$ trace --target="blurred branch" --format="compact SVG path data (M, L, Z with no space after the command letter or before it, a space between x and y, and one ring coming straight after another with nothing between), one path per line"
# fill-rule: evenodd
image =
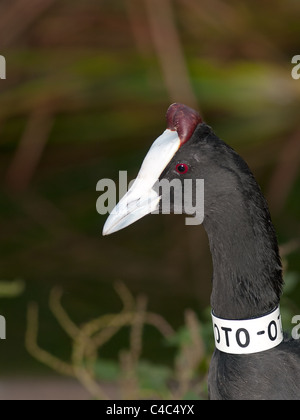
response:
M299 172L300 160L300 130L297 130L285 143L279 157L279 161L271 180L268 193L268 199L273 212L279 213L283 208Z
M124 350L120 352L120 365L122 373L122 377L120 383L122 395L124 400L138 400L140 392L139 391L139 387L138 380L136 372L136 367L134 363L133 359L129 351L124 351Z
M115 289L123 304L123 310L124 312L129 311L133 311L134 307L134 298L128 288L121 282L117 282L114 286Z
M40 348L37 343L38 333L38 307L36 303L32 303L28 306L27 319L27 328L25 340L26 349L31 355L39 361L52 369L62 375L69 376L74 376L74 370L72 366L62 361L54 356L48 352Z
M2 7L1 13L0 30L0 46L2 49L9 46L26 31L28 27L46 11L57 1L55 0L9 0L7 8Z
M136 312L133 319L131 331L130 336L130 344L132 360L136 363L139 359L142 353L142 337L143 331L145 324L146 318L147 300L145 296L139 296L137 299Z
M80 333L80 329L73 323L66 312L63 308L61 304L61 300L63 293L61 288L56 287L52 291L50 295L49 304L50 309L57 320L66 333L70 336L69 337L75 340Z
M197 99L192 87L183 51L175 21L172 4L172 0L144 0L145 2L151 32L154 45L161 67L163 75L171 100L175 102L183 102L194 108L198 108Z
M153 313L146 313L146 323L156 328L163 336L167 337L172 336L175 332L174 330L168 322L161 316L157 314Z
M90 393L95 399L102 400L107 400L109 399L107 395L102 388L95 379L92 364L96 362L97 350L93 345L92 340L86 335L84 331L81 332L76 338L73 343L72 359L72 365L74 369L75 376L79 381ZM91 348L88 353L89 357L86 357L86 348Z
M109 400L108 396L103 385L99 384L96 372L96 367L99 360L99 351L105 343L109 340L124 326L130 326L130 345L128 350L120 351L119 357L120 363L120 376L119 381L123 397L133 399L173 397L173 393L166 382L160 390L148 386L143 387L140 382L140 367L143 345L143 330L147 324L155 326L165 338L174 332L171 326L162 318L158 315L147 312L147 299L143 296L138 296L135 300L124 284L118 283L116 288L124 304L123 310L119 313L104 315L79 327L73 323L61 304L62 291L57 288L52 291L49 303L52 312L63 329L72 338L72 348L71 361L67 363L40 348L37 342L38 338L38 307L34 302L28 306L26 339L26 347L29 353L39 361L51 368L60 374L75 377L89 392L93 398L101 400ZM175 378L178 382L176 393L176 398L182 398L190 388L195 371L201 359L205 357L202 339L199 334L200 326L195 314L187 310L186 317L186 324L190 339L188 343L183 344L180 350L180 354L177 360ZM149 375L153 377L152 365L145 365ZM165 381L169 377L169 370ZM161 372L157 367L157 373ZM127 308L132 310L127 312Z
M6 178L6 183L9 189L18 192L24 192L28 187L41 158L43 152L49 137L53 124L53 116L45 111L38 110L33 112L29 119L26 129L21 139L18 147L10 167L9 167Z

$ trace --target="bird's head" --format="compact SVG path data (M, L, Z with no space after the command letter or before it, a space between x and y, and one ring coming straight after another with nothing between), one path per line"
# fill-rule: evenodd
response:
M210 200L211 205L222 196L224 189L225 177L227 186L233 183L228 182L228 176L232 176L228 170L224 170L223 163L227 160L233 161L232 150L214 135L211 130L202 120L199 114L191 108L181 104L172 104L167 113L167 129L153 144L145 158L134 184L111 213L103 229L103 235L109 235L130 225L150 213L180 213L198 216L195 204L196 190L197 186L194 181L205 180L205 200ZM174 191L179 184L181 195L178 199ZM201 202L203 212L199 211L200 218L204 216L204 203ZM207 185L210 186L210 194L206 195ZM167 182L170 187L164 188L163 182ZM194 183L186 183L185 179ZM201 199L203 201L204 190ZM189 224L201 224L191 222Z
M194 165L187 156L181 156L181 151L184 147L191 139L198 125L202 123L202 119L198 113L192 109L182 104L172 104L168 110L167 115L167 130L154 142L145 158L137 177L134 183L128 192L120 201L110 215L105 224L103 231L103 235L108 235L124 228L130 225L150 213L162 211L162 196L156 187L162 179L170 181L177 179L181 180L192 177L192 174ZM174 210L174 197L170 197L170 211Z

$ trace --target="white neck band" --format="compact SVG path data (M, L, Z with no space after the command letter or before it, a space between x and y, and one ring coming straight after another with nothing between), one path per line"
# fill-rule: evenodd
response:
M251 354L266 351L279 345L283 340L283 333L279 306L275 310L268 314L258 318L243 320L227 320L216 317L212 311L213 326L215 339L216 348L222 352L232 354Z

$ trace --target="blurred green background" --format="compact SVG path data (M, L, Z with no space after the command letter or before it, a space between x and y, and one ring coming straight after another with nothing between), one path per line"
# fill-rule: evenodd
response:
M104 177L118 181L119 170L127 170L133 180L148 148L165 128L165 114L170 103L177 101L199 109L208 124L247 160L268 199L282 249L289 285L285 299L292 314L300 308L299 258L300 210L300 81L292 78L292 57L300 53L300 4L298 0L274 1L166 0L0 0L0 54L6 57L8 80L0 80L0 163L1 179L0 204L1 226L0 279L4 281L22 280L25 290L18 297L0 299L0 313L7 319L7 340L0 342L0 376L29 377L36 375L50 375L52 371L35 360L25 349L26 314L28 302L37 302L40 309L39 345L58 357L67 360L70 352L70 342L49 310L48 299L53 287L58 285L64 290L63 305L75 323L79 324L105 314L121 311L121 305L113 287L116 281L122 281L135 296L146 294L149 309L165 318L175 330L184 324L184 313L189 308L196 312L200 320L207 320L212 270L207 238L202 228L186 227L181 216L152 216L111 237L102 238L101 231L106 218L96 213L96 183ZM150 329L144 336L143 359L169 367L176 352ZM120 349L128 347L128 331L124 330L100 350L102 360L117 361Z

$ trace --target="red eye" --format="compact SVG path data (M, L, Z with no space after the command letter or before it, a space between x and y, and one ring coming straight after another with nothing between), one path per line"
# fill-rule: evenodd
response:
M181 163L182 164L178 164L176 167L176 171L180 174L186 174L188 172L189 168L186 164Z

